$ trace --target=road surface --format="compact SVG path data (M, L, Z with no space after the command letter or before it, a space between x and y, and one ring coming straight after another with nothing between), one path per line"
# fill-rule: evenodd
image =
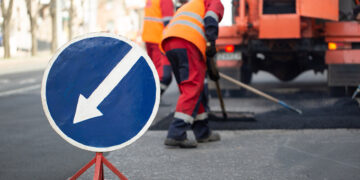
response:
M359 123L360 111L356 104L346 98L336 98L328 97L324 75L316 76L309 72L292 83L280 83L267 74L263 73L255 77L254 86L259 88L287 102L304 110L304 116L299 116L281 108L277 105L253 95L249 94L242 98L226 98L225 103L228 110L238 112L255 112L254 121L226 122L213 122L212 126L218 129L222 136L222 141L210 144L200 145L198 149L191 150L171 149L164 147L162 143L166 135L166 126L149 131L141 138L133 144L123 149L106 154L107 158L122 172L130 179L360 179L360 155L357 151L360 147L360 138ZM46 61L41 63L33 68L18 69L4 69L6 63L0 63L0 134L0 168L0 179L65 179L71 176L93 157L93 153L87 152L72 146L53 131L43 113L40 98L40 86ZM165 122L174 108L178 94L174 82L168 91L164 94L158 114L152 127L161 122ZM210 103L213 110L220 110L217 99L213 98ZM91 179L93 174L91 169L80 179ZM108 180L116 178L107 170L105 174ZM193 138L190 132L189 137Z

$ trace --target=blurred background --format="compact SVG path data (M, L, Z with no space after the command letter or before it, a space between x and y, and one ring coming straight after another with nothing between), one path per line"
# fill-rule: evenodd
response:
M0 43L0 57L5 59L13 57L30 56L34 56L40 53L48 52L53 52L63 44L75 37L90 32L109 32L124 36L141 45L142 43L141 36L142 22L144 11L145 0L15 0L1 0L1 13L0 22L1 26ZM227 6L224 18L221 25L231 25L231 0L223 0L224 6Z

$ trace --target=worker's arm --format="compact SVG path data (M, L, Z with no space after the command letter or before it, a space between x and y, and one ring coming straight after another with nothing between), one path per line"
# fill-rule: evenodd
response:
M223 16L224 10L224 8L220 0L205 0L205 14L204 21L205 29L205 33L208 43L207 45L208 47L206 52L207 56L213 57L216 53L216 51L215 42L218 37L218 25L221 20Z
M209 42L214 41L217 39L218 35L218 25L221 20L223 16L224 10L224 8L220 0L205 0L205 15L204 19L205 27L205 34Z
M354 18L355 20L360 21L360 5L357 5L355 9L353 10Z
M161 0L160 5L161 12L162 14L162 18L164 26L166 26L172 18L174 14L174 6L172 0Z

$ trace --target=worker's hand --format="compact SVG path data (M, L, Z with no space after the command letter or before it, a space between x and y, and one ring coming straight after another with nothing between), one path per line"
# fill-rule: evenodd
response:
M210 79L214 81L218 81L220 78L218 70L216 66L216 64L213 57L208 57L207 60L207 71Z
M215 41L211 41L213 42L207 42L207 44L206 53L207 57L213 57L215 56L217 51L216 50Z

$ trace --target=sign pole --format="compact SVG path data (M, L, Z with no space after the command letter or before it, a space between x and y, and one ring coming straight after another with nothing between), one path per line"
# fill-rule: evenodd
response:
M96 153L95 158L96 158L95 167L93 180L103 180L104 178L103 165L102 158L102 156L103 158L102 153Z
M75 180L79 177L88 169L94 164L95 164L95 170L93 180L104 180L104 171L103 164L104 164L116 175L117 175L120 180L128 180L119 170L118 171L114 165L113 165L104 157L102 152L97 152L94 158L87 164L83 167L74 175L69 179L71 180Z

